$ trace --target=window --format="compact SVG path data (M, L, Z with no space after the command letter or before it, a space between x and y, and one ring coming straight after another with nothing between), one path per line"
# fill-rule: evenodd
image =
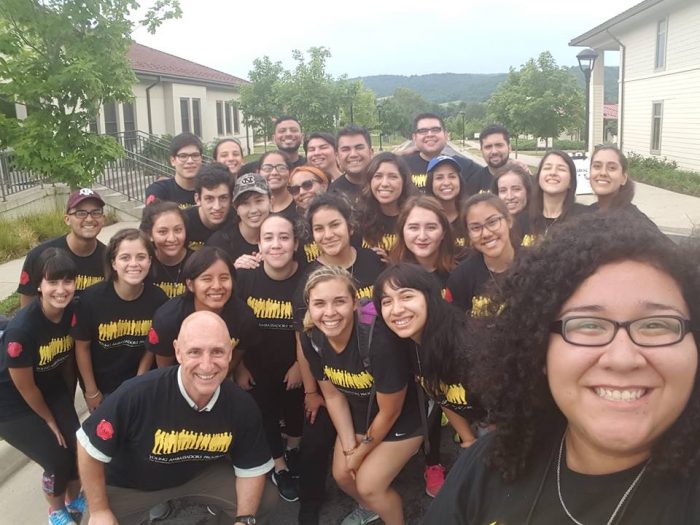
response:
M225 105L226 128L226 131L227 135L231 135L232 133L231 110L230 103L226 102Z
M16 109L14 101L4 99L0 99L0 114L2 114L9 118L17 118Z
M89 130L90 132L95 134L99 134L99 131L98 122L96 118L92 119L90 119L89 124Z
M234 124L234 133L239 135L240 131L240 122L238 105L239 104L234 102L232 105L233 116Z
M116 135L119 131L118 127L117 108L116 103L112 102L108 102L103 105L103 109L105 124L105 133L109 135Z
M189 109L189 98L180 98L181 123L182 132L191 132L190 116Z
M224 135L224 101L216 101L216 113L217 131L217 135L220 137Z
M192 98L192 113L193 131L196 136L201 137L202 133L201 126L201 102L199 98Z
M668 18L658 21L657 26L656 44L655 63L655 69L664 69L666 65L666 49L668 25Z
M126 102L122 104L122 108L124 128L124 132L132 132L136 130L135 113L133 104L130 102Z
M660 154L661 146L662 121L663 119L663 102L652 102L652 123L651 146L651 154Z

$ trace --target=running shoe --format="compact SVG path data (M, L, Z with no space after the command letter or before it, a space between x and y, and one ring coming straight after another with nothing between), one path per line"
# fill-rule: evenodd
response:
M362 507L358 505L353 511L344 518L340 525L365 525L375 521L379 519L379 515L373 511Z
M284 454L285 461L289 470L293 477L297 478L299 477L300 455L300 449L298 447L291 449L287 449Z
M280 495L285 501L292 502L298 501L299 497L296 485L296 482L289 471L290 470L284 469L285 470L275 471L272 474L272 481L277 487Z
M73 518L71 516L69 512L64 508L62 508L49 513L48 518L48 525L77 525Z
M427 495L434 498L442 487L445 481L445 468L439 464L426 466L424 472L424 477L426 486L425 490Z

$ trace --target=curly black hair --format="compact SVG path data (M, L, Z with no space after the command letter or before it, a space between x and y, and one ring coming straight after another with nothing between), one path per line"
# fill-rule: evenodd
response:
M700 244L696 239L678 246L648 223L622 209L605 214L588 214L566 225L539 245L523 252L513 265L496 293L491 317L470 319L468 352L471 370L462 372L471 376L471 384L489 410L490 420L497 424L488 463L506 479L512 480L522 474L536 446L564 428L567 422L553 399L544 372L550 335L550 325L557 317L562 306L584 281L605 264L628 260L649 263L671 276L678 284L690 311L691 331L697 346L700 341ZM657 472L687 475L700 464L700 374L696 374L693 389L689 401L680 416L653 446L650 469Z

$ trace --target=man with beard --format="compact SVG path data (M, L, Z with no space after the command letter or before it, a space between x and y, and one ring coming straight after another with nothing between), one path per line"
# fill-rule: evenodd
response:
M483 129L479 135L480 147L483 158L487 165L482 169L493 177L496 170L505 165L508 161L511 150L509 133L507 129L500 125L490 125Z
M365 173L374 153L371 144L371 138L367 129L354 125L347 125L337 133L338 160L343 174L332 183L329 191L343 193L350 201L354 205L363 186Z
M281 116L276 120L274 125L273 140L277 148L287 154L291 163L290 171L297 167L306 164L306 158L300 155L298 151L302 143L303 136L300 123L296 117L290 116ZM253 161L244 165L239 171L240 175L251 173L259 173L259 161Z

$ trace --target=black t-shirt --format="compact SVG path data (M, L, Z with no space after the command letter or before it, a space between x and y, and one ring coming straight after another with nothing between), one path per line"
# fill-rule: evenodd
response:
M379 228L381 235L379 242L370 242L365 236L365 232L360 232L362 235L362 247L367 248L378 247L384 249L388 254L397 242L397 235L396 228L398 216L388 216L380 212L379 213Z
M187 245L188 249L195 251L204 246L213 234L222 228L226 227L230 228L234 226L229 223L231 214L219 225L212 230L203 223L199 214L199 206L194 206L184 211L187 218L187 225L186 229L187 235Z
M261 332L261 342L258 352L248 353L244 356L245 364L254 376L261 373L272 373L283 376L296 360L296 341L293 323L293 315L292 298L302 274L300 267L290 278L280 281L268 277L262 264L256 269L245 269L237 271L236 295L252 309Z
M151 329L149 332L146 347L149 351L162 356L170 357L174 356L174 349L173 342L177 337L182 323L190 314L194 313L194 298L190 293L169 300L155 312ZM260 339L260 334L253 311L239 298L232 296L225 305L223 310L219 315L226 323L234 350L238 347L251 353L259 351Z
M63 367L74 359L74 341L70 333L73 310L72 305L67 306L59 323L54 323L44 317L38 297L24 308L20 310L9 323L1 339L2 343L0 353L0 421L9 421L33 411L29 406L14 385L9 373L9 368L33 368L34 381L46 400L68 393L67 385L62 376Z
M261 422L260 412L251 397L229 380L223 381L209 410L197 411L183 394L179 379L180 367L175 366L149 372L126 382L100 405L83 424L77 438L92 457L105 463L107 485L150 491L180 486L195 477L215 461L231 461L239 477L262 475L273 466Z
M76 278L76 297L86 288L103 280L104 276L105 245L99 241L93 253L85 257L74 254L68 247L66 235L47 241L35 247L27 254L21 271L20 282L16 292L33 297L37 293L36 286L32 286L34 267L38 258L45 249L53 247L63 249L76 264L78 271Z
M313 347L307 333L301 333L302 349L311 369L312 374L317 381L329 380L346 398L350 407L355 433L361 434L366 432L370 396L373 385L378 393L388 394L397 392L407 386L406 396L401 414L389 432L388 437L407 437L413 435L420 426L420 417L414 383L412 377L406 342L395 336L380 319L376 319L369 350L370 370L365 369L358 345L358 335L355 328L345 349L339 353L335 352L325 337L318 331L317 335L322 342L320 355ZM377 414L378 406L375 399L371 408L370 420Z
M293 199L290 204L289 204L283 209L274 213L278 215L281 215L287 218L294 223L300 220L299 215L297 208L296 203Z
M208 246L214 246L223 249L231 258L233 263L242 255L248 255L259 251L258 245L249 243L242 235L238 224L232 224L219 230L212 235L205 244Z
M465 257L466 253L468 252L466 228L459 216L450 223L454 239L455 253L456 257L460 260Z
M163 290L168 297L171 298L184 294L186 290L185 280L182 274L182 270L187 260L193 252L187 249L185 256L181 262L172 266L163 264L157 258L153 257L147 282L151 282Z
M384 269L386 267L376 253L369 249L363 248L355 248L357 253L355 263L347 269L353 277L356 283L358 290L357 298L372 298L374 281ZM300 332L303 328L303 319L306 312L306 306L303 299L303 291L309 275L316 269L324 265L317 260L309 264L305 269L293 298L294 316L295 329Z
M362 185L353 183L348 180L345 174L343 174L332 182L329 188L329 191L339 193L345 195L350 202L354 206L359 198L362 187Z
M255 160L247 163L242 166L239 171L239 176L249 173L259 173L260 165L259 160ZM291 163L290 172L296 168L303 165L307 162L306 157L299 155L298 159Z
M492 178L489 173L487 178L480 166L471 160L460 155L454 155L453 157L461 166L461 182L464 186L466 193L470 196L483 191L488 191L491 186ZM429 163L421 157L419 152L416 152L402 157L407 163L411 172L414 185L424 194L426 190L427 178L427 167Z
M491 284L493 280L480 252L474 251L469 257L457 266L451 273L447 281L446 299L457 307L475 317L483 315L490 302L489 296L484 293ZM501 274L494 274L498 281ZM498 282L493 285L497 286Z
M72 335L76 340L89 341L93 372L98 389L104 394L111 393L124 381L136 375L139 363L145 352L145 343L155 311L168 300L166 293L152 283L146 283L140 297L130 301L123 300L117 294L111 281L106 281L86 289L76 310Z
M531 524L557 524L572 523L562 508L557 492L556 471L560 434L542 443L531 455L525 472L514 482L505 482L499 472L489 468L486 463L493 436L488 435L479 439L470 448L463 451L453 467L445 484L429 509L423 521L427 525L456 525L525 524L534 504ZM647 471L629 498L627 507L615 523L621 525L700 524L700 474L696 471L688 480L678 476L659 476ZM582 523L606 523L625 492L640 471L641 466L608 475L585 475L571 471L562 457L561 476L562 498L571 514ZM536 494L546 475L539 499Z
M157 198L159 200L175 202L182 210L190 207L195 206L195 194L194 190L186 190L177 184L174 177L165 179L157 180L147 187L145 201L147 205Z

